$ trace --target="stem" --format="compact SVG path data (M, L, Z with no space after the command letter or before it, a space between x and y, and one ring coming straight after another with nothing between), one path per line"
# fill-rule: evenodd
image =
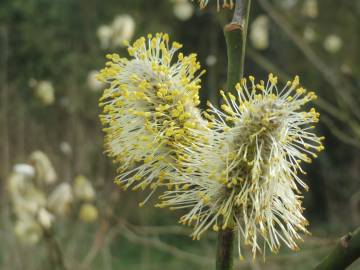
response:
M242 27L239 25L234 24L230 24L225 26L224 31L227 47L228 65L226 90L232 92L235 90L235 86L240 80L243 74L242 68L243 64L242 65L243 58L242 53L243 55L243 37L242 32L243 34Z
M323 259L323 261L313 270L340 270L345 269L349 266L356 260L360 257L360 226L355 231L344 236L340 240L335 248L331 252L328 256Z
M234 238L234 234L232 230L233 229L227 229L223 230L220 230L218 234L218 241L217 254L216 269L219 270L228 270L233 269L233 260Z
M251 0L236 0L234 15L232 22L224 27L224 34L226 39L228 60L227 81L227 91L235 91L235 85L242 79L244 72L244 66L246 43L247 32L249 16L250 12ZM234 238L234 234L233 230L229 228L230 229L220 230L218 234L218 242L216 264L216 270L229 270L233 269L233 258Z
M245 16L243 20L243 29L242 52L241 65L242 67L240 77L242 78L244 74L245 57L246 53L247 36L248 32L248 27L250 15L251 1L252 0L247 0L246 3L246 7L245 5L244 12Z
M9 130L8 107L8 97L9 93L8 85L7 70L9 54L9 43L8 30L5 25L0 25L0 48L1 52L0 59L0 96L0 123L1 129L0 136L2 144L1 146L2 150L1 151L2 153L0 158L2 166L2 173L0 173L0 179L5 178L5 175L9 172L10 162L10 153Z
M49 259L53 270L66 270L66 268L64 262L63 254L61 249L58 243L54 237L53 233L52 231L48 229L43 229L44 235L44 239L46 243L48 252L49 254Z
M231 23L225 26L224 31L227 47L228 61L227 84L227 91L233 91L236 85L240 80L243 76L244 72L244 66L246 49L247 33L251 2L251 0L237 0L235 8L234 15L233 19Z
M213 65L208 67L208 86L209 90L208 95L208 100L213 104L217 106L219 101L218 93L216 83L217 65ZM218 47L219 45L217 41L218 37L218 32L216 31L210 31L209 36L209 41L210 43L209 47L209 51L210 55L216 55L218 51ZM212 19L211 21L212 27L216 27L217 21L214 13L210 14Z

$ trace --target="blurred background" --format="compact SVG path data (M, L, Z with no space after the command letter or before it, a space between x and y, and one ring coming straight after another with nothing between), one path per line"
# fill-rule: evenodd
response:
M136 207L143 194L121 191L112 183L116 169L103 152L103 137L98 119L98 100L105 86L95 80L95 76L105 63L104 55L112 51L126 57L127 53L122 44L124 40L133 40L148 33L168 32L172 39L183 43L185 53L196 52L207 73L203 77L201 93L203 107L207 99L216 100L218 91L224 86L226 78L226 49L222 28L231 18L232 12L228 10L217 12L215 0L203 11L195 3L185 0L1 0L0 5L0 263L0 269L21 270L56 269L150 270L163 269L213 269L217 235L210 232L200 241L192 241L189 236L191 229L177 225L178 213L152 208L150 203L143 208ZM300 251L294 253L284 247L278 255L269 254L265 263L260 257L253 261L249 255L245 261L237 263L239 269L291 269L295 270L310 269L330 250L338 237L360 225L360 94L360 1L316 0L254 0L252 5L245 73L261 79L273 71L283 82L298 74L304 87L316 91L319 97L315 105L322 112L318 133L326 136L326 151L309 167L306 180L311 190L305 194L306 215L309 220L312 236L306 237ZM353 265L350 269L360 269L360 263Z

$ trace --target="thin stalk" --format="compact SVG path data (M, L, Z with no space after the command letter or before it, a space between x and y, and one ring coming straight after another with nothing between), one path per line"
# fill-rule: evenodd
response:
M244 12L245 16L243 22L243 33L242 38L243 36L242 45L242 53L241 64L240 77L241 79L244 75L244 68L245 62L246 48L248 31L248 27L250 14L251 4L251 0L247 0L247 1Z
M49 255L49 259L51 264L52 269L57 270L66 270L66 267L64 261L64 257L61 249L59 244L55 238L54 235L53 231L48 229L44 229L43 231L44 235L44 239L47 246L47 250Z
M323 259L323 261L313 270L338 270L345 269L358 259L360 256L360 226L353 232L348 234L341 238L336 247L332 250L328 256Z
M216 87L216 80L217 68L216 64L215 64L208 66L208 86L209 90L208 95L208 99L212 104L217 105L219 100L218 93ZM217 43L218 36L218 32L216 31L211 31L209 34L209 55L216 55L218 50L218 41ZM214 28L217 23L217 21L213 10L211 14L212 21L211 19L212 28L213 26Z
M233 269L233 260L234 238L234 234L232 229L226 229L224 230L220 230L218 234L217 258L216 263L216 269L219 270L229 270Z
M8 88L7 67L8 63L9 51L8 31L5 25L0 25L0 48L1 52L0 59L0 105L0 137L2 142L1 149L1 155L0 159L2 163L2 173L0 173L0 179L5 176L9 172L10 164L10 151L9 132L8 109L8 94L9 90Z
M241 26L236 24L230 24L225 26L224 31L227 47L228 64L227 75L227 79L226 90L231 92L235 92L235 85L239 82L241 78L243 73L242 69L243 49L243 30Z
M228 60L227 81L227 91L235 91L235 85L242 79L244 72L244 67L246 47L247 33L251 2L251 0L236 0L234 15L232 22L224 27L224 34L226 39ZM224 230L220 230L218 234L218 242L216 264L216 270L229 270L233 269L234 233L232 229L226 229Z
M237 0L235 7L234 16L232 22L224 27L224 33L226 41L227 47L228 62L227 79L227 91L234 91L235 86L240 80L243 76L244 72L244 65L245 61L246 47L248 27L248 19L250 14L251 0Z

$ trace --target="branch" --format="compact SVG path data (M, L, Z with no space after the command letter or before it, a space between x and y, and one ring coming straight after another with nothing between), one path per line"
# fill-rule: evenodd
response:
M1 52L0 59L0 118L0 131L1 145L2 150L1 153L1 161L3 174L0 173L0 178L5 176L9 170L10 166L10 153L9 132L8 101L9 97L8 80L7 70L9 54L9 43L8 30L5 25L0 25L0 48Z
M187 236L191 234L191 229L180 226L174 225L176 226L142 226L131 224L127 222L124 223L129 227L133 228L134 232L139 233L137 234L154 235L168 234L175 235L185 235Z
M246 47L247 31L251 4L251 0L236 0L234 15L232 22L224 27L224 31L227 47L228 64L227 75L227 91L235 91L235 86L241 79L244 73L245 51ZM216 262L216 270L229 270L233 269L233 265L234 233L232 229L226 228L227 229L220 230L218 234L218 238Z
M101 249L104 248L105 237L109 230L109 225L108 221L104 219L100 224L100 225L94 237L94 239L90 249L81 265L78 269L89 269L92 262L95 258Z
M52 266L52 269L57 270L65 270L67 269L64 262L64 256L59 244L55 238L54 232L50 229L47 229L43 228L43 233L45 242L47 246L47 250L49 255L49 259Z
M233 269L233 260L234 238L234 234L232 229L227 229L219 231L218 236L217 256L216 267L217 270L228 270Z
M331 118L325 115L324 114L321 118L321 120L329 129L332 134L340 140L345 143L352 146L357 148L360 149L360 143L359 139L351 135L346 134L343 130L342 128L336 126L334 122L331 119Z
M355 231L351 233L351 232L346 235L342 237L337 245L330 254L326 257L324 259L314 270L340 270L345 269L349 266L360 257L360 226Z
M163 242L156 238L147 238L143 236L138 235L131 230L124 224L119 223L117 230L114 231L115 234L121 233L127 240L131 242L150 246L167 253L171 255L180 259L186 260L198 265L204 266L208 266L212 263L208 259L198 255L184 251L173 246Z
M227 47L228 66L227 73L227 83L226 90L230 92L235 92L235 85L239 82L243 75L243 71L240 63L244 62L242 56L243 46L243 29L241 25L233 24L229 24L225 26L224 31Z
M234 13L234 17L232 22L224 27L224 33L226 41L227 47L228 64L227 77L227 91L233 91L236 85L240 80L243 77L244 71L245 53L247 37L248 21L251 3L251 0L237 0L235 9Z

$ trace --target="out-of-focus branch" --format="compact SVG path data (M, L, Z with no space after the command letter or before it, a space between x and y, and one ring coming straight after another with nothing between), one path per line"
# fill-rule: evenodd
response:
M249 57L256 63L266 71L270 73L270 72L276 74L274 75L278 76L281 81L285 82L291 79L290 75L285 72L278 67L272 62L259 53L257 52L249 46L247 49L247 56Z
M314 270L336 270L345 269L349 266L360 257L360 226L355 231L344 236L340 240L335 248L331 252Z
M8 40L8 33L7 29L5 25L0 25L0 98L0 125L1 151L2 155L1 159L3 172L2 176L0 172L0 179L7 174L9 170L10 154L9 144L8 117L8 96L7 73L7 68L9 51ZM1 186L0 189L1 192Z
M351 84L339 75L339 73L331 69L318 55L303 39L300 35L298 35L291 25L282 14L275 9L271 3L267 0L257 0L261 6L269 15L274 21L290 38L294 43L312 64L317 68L320 73L324 78L334 89L336 94L340 96L346 103L345 108L350 108L355 115L360 119L360 112L359 107L349 93L355 92Z
M205 258L201 256L186 252L166 243L165 243L158 239L153 237L151 238L137 235L124 224L120 222L116 229L112 231L111 235L108 237L113 238L115 234L120 234L124 236L127 240L131 242L149 246L153 247L159 250L167 253L180 259L186 260L191 262L197 265L206 266L212 265L212 260L209 258Z
M84 260L79 268L80 269L89 269L92 262L95 258L103 246L105 241L106 233L108 232L109 226L108 221L104 219L100 224L95 236L93 243L89 251Z
M352 214L352 218L353 222L360 223L360 210L359 212L360 204L360 190L351 196L350 201L350 205Z
M211 258L207 258L184 251L173 246L163 242L154 236L149 237L146 232L156 233L154 232L165 233L173 233L179 230L178 226L171 226L171 228L153 227L146 227L142 230L143 227L129 224L126 220L117 218L111 215L104 218L96 235L92 246L88 254L79 269L89 269L92 261L102 249L106 248L118 235L121 235L129 241L137 244L149 246L183 260L191 262L197 265L208 266L212 264ZM111 225L111 219L116 224Z
M325 115L324 114L321 118L321 121L328 127L332 134L338 138L340 140L349 145L353 146L357 148L360 148L360 141L355 139L351 137L345 133L339 128L338 128L330 118Z
M189 228L184 227L180 226L146 226L128 225L136 232L140 234L153 235L162 235L166 234L177 235L184 235L188 236L191 234L192 230Z
M49 259L52 266L52 269L57 270L66 270L66 266L65 266L63 253L59 244L55 238L54 232L52 230L43 228L44 238L45 242L47 246L47 250L49 255Z

